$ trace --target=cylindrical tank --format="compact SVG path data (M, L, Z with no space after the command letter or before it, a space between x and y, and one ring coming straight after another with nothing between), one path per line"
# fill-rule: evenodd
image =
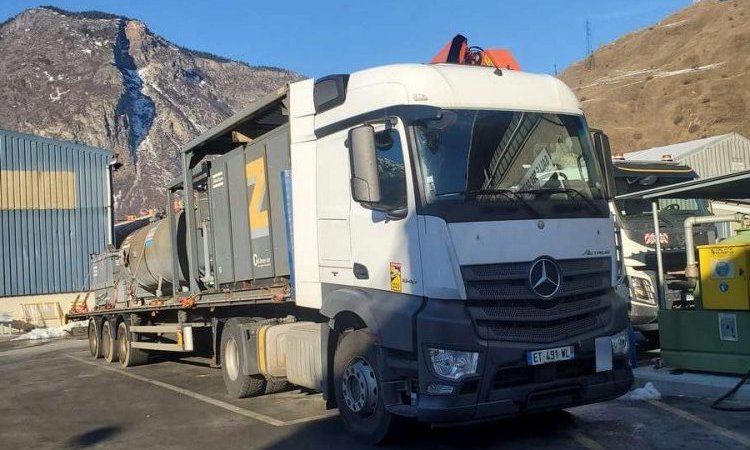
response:
M138 230L126 237L121 248L121 255L123 266L129 273L132 279L136 281L141 288L151 293L156 293L159 287L160 280L163 295L172 292L172 249L168 219L162 219ZM188 270L184 213L180 213L176 218L177 228L176 232L178 268L179 283L186 283ZM198 253L202 253L201 248Z

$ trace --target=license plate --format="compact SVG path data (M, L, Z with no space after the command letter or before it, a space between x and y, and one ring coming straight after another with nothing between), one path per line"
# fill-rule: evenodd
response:
M561 361L570 360L574 358L574 346L564 346L566 347L561 347L535 351L531 351L527 352L527 363L530 365L537 365Z

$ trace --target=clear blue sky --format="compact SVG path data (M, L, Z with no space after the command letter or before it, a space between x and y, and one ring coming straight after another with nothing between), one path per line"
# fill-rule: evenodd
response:
M470 44L488 48L510 48L525 71L553 73L555 63L560 71L586 55L585 19L592 22L592 43L594 48L612 41L623 34L645 27L692 3L688 0L537 0L533 1L485 0L373 0L317 0L210 0L41 0L47 4L74 11L95 10L124 15L144 21L152 31L179 45L259 65L279 66L316 77L331 73L345 73L376 65L404 62L426 62L454 35L460 32L468 37ZM0 0L0 22L40 3L28 0Z

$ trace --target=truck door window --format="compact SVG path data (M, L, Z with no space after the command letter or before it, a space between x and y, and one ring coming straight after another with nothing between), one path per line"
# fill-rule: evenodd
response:
M381 190L381 202L383 205L393 209L405 208L407 206L406 195L406 181L404 157L399 133L394 129L388 129L376 133L375 138L377 155L379 179Z

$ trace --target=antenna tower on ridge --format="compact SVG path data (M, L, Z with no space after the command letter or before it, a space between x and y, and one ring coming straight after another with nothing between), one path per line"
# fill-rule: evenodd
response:
M595 65L593 53L592 43L591 22L587 19L585 24L586 44L586 66L585 64L587 70L591 70Z

